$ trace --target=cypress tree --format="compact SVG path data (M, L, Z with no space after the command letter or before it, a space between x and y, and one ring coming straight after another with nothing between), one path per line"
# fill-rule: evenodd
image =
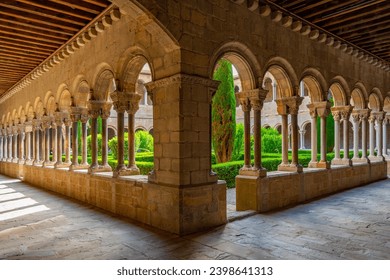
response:
M234 91L234 87L232 65L229 61L222 59L221 58L214 73L214 80L217 80L221 82L218 89L213 98L212 107L212 143L216 158L218 163L226 162L232 159L231 158L236 130L236 103Z

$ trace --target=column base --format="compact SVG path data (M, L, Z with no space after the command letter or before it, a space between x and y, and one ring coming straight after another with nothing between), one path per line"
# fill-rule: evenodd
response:
M317 162L310 162L308 166L310 168L319 168L330 169L330 162L326 161L321 161Z
M134 166L127 168L126 166L123 168L121 168L114 171L113 177L125 176L138 175L140 174L140 171L138 167Z
M25 159L19 159L18 162L18 164L24 165L25 163Z
M256 168L252 167L250 168L244 167L239 170L239 175L247 176L262 177L266 177L267 175L267 170L264 168Z
M25 161L25 165L33 165L33 160L30 159L26 159Z
M331 165L339 165L352 166L352 162L351 159L346 159L342 158L344 159L334 159L331 161Z
M12 159L13 164L14 163L18 163L19 159L17 158L13 158L15 159Z
M43 165L43 161L34 161L33 164L34 166L38 166L42 167Z
M63 163L55 163L54 168L58 169L61 168L69 168L69 165L62 162Z
M109 166L102 166L98 165L100 166L90 166L88 169L88 174L92 174L102 172L111 172L112 170L111 166L107 165Z
M278 167L278 171L282 171L295 172L299 173L303 172L303 168L302 165L298 164L290 164L288 165L284 164L280 164Z
M367 158L353 158L352 161L352 163L370 163L370 160Z
M73 165L73 164L69 166L69 170L75 170L88 169L89 167L88 163L87 165L83 164L79 164Z
M54 166L55 163L50 161L47 161L43 163L43 167L50 167Z

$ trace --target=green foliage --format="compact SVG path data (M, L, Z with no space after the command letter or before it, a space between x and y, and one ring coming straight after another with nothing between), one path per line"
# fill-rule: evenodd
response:
M326 133L327 133L326 137L326 141L327 149L326 148L327 153L332 152L334 148L334 120L332 114L329 114L326 118ZM320 119L321 118L317 117L317 140L318 152L322 151L321 150L321 128ZM329 101L329 103L330 101L332 108L334 104L333 99L332 97Z
M262 147L262 152L265 153L279 153L281 152L282 142L282 137L278 132L276 129L270 128L263 128L261 129Z
M136 153L139 152L153 152L153 136L147 132L145 131L137 131L135 134L135 149ZM116 136L109 140L108 145L111 151L111 153L114 159L118 159L118 143L117 136ZM127 131L124 135L124 159L128 158L128 134ZM144 160L139 160L142 161Z
M236 124L236 133L235 135L233 148L232 155L232 161L240 160L241 154L243 153L244 145L244 125L240 123L238 124Z
M87 138L87 147L88 155L91 155L92 151L92 135L88 135ZM100 134L97 135L98 145L97 149L98 151L98 156L101 156L102 148L102 135Z
M78 122L77 131L78 129L78 140L77 138L78 144L78 153L81 154L82 152L82 123L80 122Z
M154 162L154 157L153 152L141 152L136 154L135 160L141 162Z
M232 156L233 147L236 130L235 114L236 112L236 101L234 93L234 88L232 66L230 62L222 59L219 62L213 78L221 82L217 91L213 98L212 107L212 144L216 155L217 163L226 162L230 160Z
M154 141L153 137L149 132L140 130L135 133L135 151L138 152L153 152L154 148L154 144L153 146Z

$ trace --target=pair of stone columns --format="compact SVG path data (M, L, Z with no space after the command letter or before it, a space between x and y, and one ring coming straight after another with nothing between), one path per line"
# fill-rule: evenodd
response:
M327 148L326 137L327 133L326 132L326 119L330 112L330 108L331 104L327 101L322 102L315 102L307 105L310 111L311 119L311 141L312 145L311 150L312 151L311 156L311 160L309 164L309 168L325 168L330 169L330 163L326 159ZM317 117L320 117L320 141L321 145L320 154L320 160L318 163L317 156L318 152L317 145Z
M262 167L261 160L261 112L263 105L264 99L266 98L268 91L261 89L256 89L252 90L244 91L236 93L241 106L244 113L244 166L240 170L239 175L246 175L263 177L266 176L266 170ZM250 136L250 117L251 109L253 109L254 119L254 166L251 165Z
M114 177L122 176L127 175L136 175L141 173L135 163L135 140L134 136L135 132L135 115L139 108L139 102L142 97L143 96L137 93L120 91L117 91L113 93L112 92L111 97L113 101L114 107L117 113L118 144L118 159L117 166L114 172ZM125 165L124 160L124 114L126 111L128 114L128 166Z
M84 169L89 167L87 160L87 122L89 118L88 113L86 108L72 107L71 109L71 113L70 117L72 122L72 162L70 168L70 170ZM82 152L82 159L80 164L78 158L78 136L79 138L78 131L78 125L81 121Z
M382 144L388 140L384 138L383 128L383 123L385 119L385 113L380 111L371 111L370 115L368 119L369 123L369 132L370 140L369 153L369 157L368 157L370 161L382 161L384 160L383 153L383 147L388 145L384 144ZM375 155L375 121L377 124L376 138L377 140L377 155ZM385 128L386 132L387 135L387 128Z
M277 106L277 110L279 114L282 118L282 163L278 167L278 171L286 171L301 172L304 170L298 161L298 116L299 107L302 102L303 98L296 96L292 97L285 97L276 100ZM292 160L289 164L288 155L288 115L292 116L291 117L292 141Z
M112 106L112 102L106 101L95 100L91 100L88 104L88 112L91 119L91 128L92 152L91 150L92 157L92 161L90 166L88 170L89 173L104 172L109 172L113 170L108 163L108 133L107 120L110 115L110 110ZM98 145L97 132L98 128L97 125L97 121L98 117L102 117L102 163L103 164L99 165L98 160Z
M332 165L346 165L351 166L352 162L349 156L349 119L351 112L353 108L352 106L339 106L333 107L331 109L335 124L334 126L335 148L334 146L335 156L332 161ZM343 126L343 138L344 154L342 159L340 156L340 124L342 120Z

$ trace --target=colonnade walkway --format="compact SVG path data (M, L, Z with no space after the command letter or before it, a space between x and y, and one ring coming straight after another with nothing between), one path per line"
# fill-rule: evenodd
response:
M96 208L26 184L19 180L0 175L0 259L390 259L390 180L388 179L346 191L291 208L272 213L249 215L208 231L180 237L125 219L118 218ZM235 198L230 198L231 203Z

